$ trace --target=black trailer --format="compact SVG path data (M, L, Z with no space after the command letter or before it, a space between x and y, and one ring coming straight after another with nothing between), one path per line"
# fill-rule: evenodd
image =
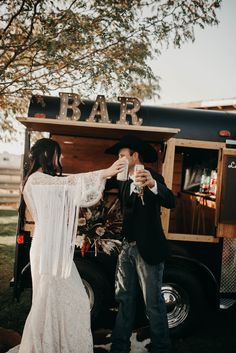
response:
M32 131L49 132L50 136L61 144L65 162L63 168L66 174L82 172L106 167L113 160L112 156L104 154L104 150L125 134L135 134L152 143L158 153L158 162L149 166L162 173L169 188L173 190L176 197L176 208L172 210L163 209L162 216L163 227L171 248L171 255L166 264L164 277L163 292L167 306L169 326L173 335L183 335L190 331L198 321L204 317L207 308L228 308L236 299L236 273L235 269L236 255L236 200L235 196L236 184L236 114L216 111L180 109L152 106L142 106L137 108L137 101L131 98L121 98L119 103L107 103L104 97L99 96L95 102L85 101L75 108L74 101L76 95L61 94L61 98L53 97L32 97L29 107L28 116L17 119L26 126L25 158L29 150ZM105 309L115 307L114 294L114 276L117 256L115 252L109 256L101 251L95 257L92 249L83 257L77 248L74 260L79 270L90 298L93 323L100 319ZM27 210L21 209L19 215L14 280L15 295L19 297L21 291L31 284L29 258L29 250L33 225ZM116 197L115 189L108 197Z

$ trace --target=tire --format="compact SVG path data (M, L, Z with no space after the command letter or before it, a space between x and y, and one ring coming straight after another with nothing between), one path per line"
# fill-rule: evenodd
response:
M92 326L95 326L99 322L105 311L106 311L111 300L111 289L109 283L104 274L98 267L97 265L83 259L79 259L74 261L82 279L84 285L90 301L91 314L91 318Z
M206 307L206 303L203 289L201 284L193 273L176 269L167 269L165 272L163 281L162 292L166 303L167 309L168 323L171 336L176 337L182 337L192 332L196 325L197 325L204 315Z

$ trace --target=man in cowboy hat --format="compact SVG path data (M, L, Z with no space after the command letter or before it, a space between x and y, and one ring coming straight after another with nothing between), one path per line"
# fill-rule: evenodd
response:
M107 181L107 189L114 187L119 188L119 195L123 217L123 231L124 239L122 249L118 258L116 277L116 298L119 304L119 309L112 335L112 342L111 353L128 353L130 349L130 339L134 322L137 289L140 285L142 292L150 325L151 353L168 353L170 346L169 331L165 303L161 293L161 289L164 265L164 261L168 253L167 244L162 228L160 216L160 207L173 208L175 204L173 193L167 188L161 175L150 169L139 170L134 174L135 165L144 163L155 162L157 158L156 150L150 145L136 136L130 135L123 137L119 142L107 149L105 153L117 155L121 158L125 156L128 160L128 167L129 179L125 181L118 181L114 178Z

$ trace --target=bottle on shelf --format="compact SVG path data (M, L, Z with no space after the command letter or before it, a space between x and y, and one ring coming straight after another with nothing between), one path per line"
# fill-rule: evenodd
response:
M202 193L209 193L210 186L210 182L211 178L206 168L204 168L203 173L201 177L200 186L199 191Z
M216 196L217 186L217 174L216 170L212 170L211 172L210 183L209 193L214 196Z

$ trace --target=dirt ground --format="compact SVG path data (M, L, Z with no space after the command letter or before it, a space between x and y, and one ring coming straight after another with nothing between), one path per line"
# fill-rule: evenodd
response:
M172 346L171 353L236 353L236 336L235 331L236 309L236 305L227 310L220 310L216 312L213 312L206 317L203 317L200 325L190 336L182 338L174 339L172 337ZM111 316L104 321L102 326L94 333L96 342L102 344L109 343L110 338L105 336L112 332L111 331L114 321L114 317ZM148 351L143 347L150 341L144 339L148 338L142 328L138 328L137 340L142 342L137 346L136 337L133 335L132 339L134 346L136 343L137 351L132 350L132 353L145 353ZM99 348L98 353L107 352L108 345L103 348Z

